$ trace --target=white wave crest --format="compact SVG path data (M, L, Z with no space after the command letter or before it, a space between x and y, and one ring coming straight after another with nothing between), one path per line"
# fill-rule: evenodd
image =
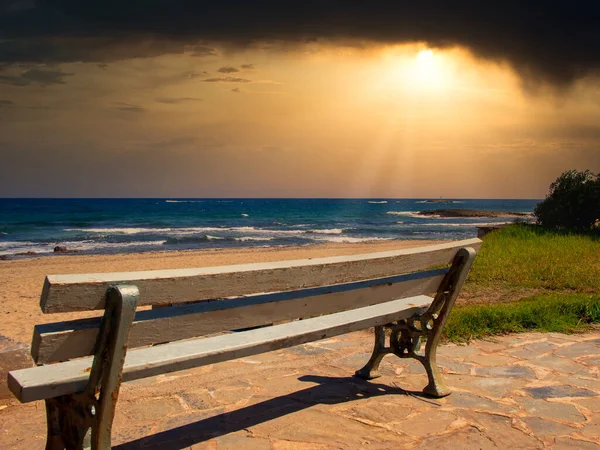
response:
M328 236L326 237L315 237L314 240L327 242L340 243L357 243L375 241L379 241L390 240L394 238L369 237L357 238L359 237L341 236Z
M244 217L249 217L249 215L245 213L242 213L241 216Z
M202 200L165 200L165 203L200 203L205 202Z
M241 237L237 237L233 240L244 242L249 241L270 241L274 239L275 238L265 237L245 236Z
M389 202L387 201L368 201L369 204L386 204Z
M418 212L412 211L389 211L385 214L391 215L395 215L411 217L416 218L423 218L423 216L419 215ZM433 216L427 216L430 217L435 217Z
M343 229L336 228L334 229L314 229L306 231L307 233L316 234L341 234L343 233Z

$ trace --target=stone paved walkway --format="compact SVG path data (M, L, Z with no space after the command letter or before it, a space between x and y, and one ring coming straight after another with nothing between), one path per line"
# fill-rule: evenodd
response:
M364 447L371 449L405 448L474 449L600 449L600 329L593 332L575 336L534 333L501 337L494 341L478 341L468 346L445 345L440 348L438 361L454 394L439 400L426 399L418 394L426 383L426 375L418 363L387 356L382 366L383 377L368 383L351 376L370 356L371 334L361 332L298 347L125 384L122 389L115 422L113 442L118 449L352 449ZM45 436L45 416L43 402L24 405L5 399L0 401L0 447L4 449L26 449L43 448Z

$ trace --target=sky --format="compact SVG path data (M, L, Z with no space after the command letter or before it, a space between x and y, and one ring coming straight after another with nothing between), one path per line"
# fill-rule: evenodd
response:
M232 1L221 4L203 1L69 1L0 0L0 197L222 197L543 198L554 178L569 169L600 171L600 34L595 3L527 2L460 2L358 2L340 1L316 2Z

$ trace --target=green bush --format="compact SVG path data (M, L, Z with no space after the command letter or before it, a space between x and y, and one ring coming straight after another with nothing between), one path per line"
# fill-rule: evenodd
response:
M579 232L600 232L600 174L594 174L588 170L582 171L571 170L565 172L550 185L550 191L547 197L536 206L534 213L539 224L548 228L571 230Z

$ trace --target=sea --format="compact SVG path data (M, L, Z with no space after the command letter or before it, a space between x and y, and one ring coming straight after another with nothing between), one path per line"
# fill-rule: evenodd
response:
M0 199L0 257L21 258L54 254L57 246L62 247L75 254L106 254L220 248L262 247L336 243L356 243L369 241L429 239L464 239L477 236L477 226L512 222L514 218L504 217L464 218L444 218L437 216L419 216L419 211L448 208L511 212L531 213L539 200L483 199L445 199L443 203L434 203L426 199L205 199L172 198L99 199Z

